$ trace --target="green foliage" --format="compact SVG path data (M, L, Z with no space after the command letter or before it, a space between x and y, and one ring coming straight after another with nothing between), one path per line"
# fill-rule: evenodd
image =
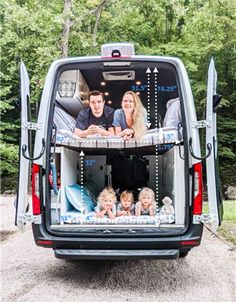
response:
M3 173L5 172L10 174L15 173L16 173L18 164L17 160L18 154L18 147L13 145L8 145L2 142L1 141L0 153L1 161L0 163L1 173Z
M18 146L7 144L3 143L5 142L0 141L0 167L1 187L1 193L5 191L6 190L11 190L16 189L17 180L18 174Z
M178 0L111 0L106 2L101 14L96 35L94 32L97 8L104 1L100 0L74 0L72 10L67 16L63 16L63 1L27 0L23 1L11 0L0 3L1 33L0 39L1 49L1 77L0 108L2 113L1 140L5 143L4 148L11 150L11 144L17 145L19 137L19 111L15 106L15 100L19 98L19 61L24 60L31 80L31 102L33 106L39 99L48 67L53 61L61 56L61 46L63 23L65 18L70 17L71 22L69 42L69 56L100 54L100 45L109 42L133 42L137 54L167 55L180 57L184 63L189 74L199 119L203 119L206 100L207 69L210 58L214 57L218 74L218 92L223 95L222 104L218 111L218 133L220 164L222 178L224 184L235 184L236 162L235 158L236 148L236 124L235 120L236 112L236 95L235 91L236 71L236 54L235 43L236 39L235 20L235 11L231 0L213 0L209 1L199 0L194 1ZM2 178L8 177L7 170L3 169Z

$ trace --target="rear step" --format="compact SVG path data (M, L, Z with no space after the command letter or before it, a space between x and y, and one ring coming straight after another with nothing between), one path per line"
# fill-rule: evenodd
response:
M54 252L56 258L65 259L91 259L116 259L141 258L145 259L149 258L160 259L164 259L177 258L179 255L179 250L177 249L145 250L109 250L77 249L55 249Z

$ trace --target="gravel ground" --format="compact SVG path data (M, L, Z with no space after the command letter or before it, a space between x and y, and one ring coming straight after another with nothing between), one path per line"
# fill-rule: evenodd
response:
M186 259L172 260L150 260L78 262L74 263L54 258L53 250L36 247L30 227L27 228L25 233L18 233L14 224L14 208L13 203L14 197L2 197L0 202L1 216L1 301L33 301L42 302L79 301L90 302L123 301L127 302L160 301L164 302L203 301L229 301L236 302L236 260L236 252L231 249L230 245L216 237L205 229L201 246L192 250Z

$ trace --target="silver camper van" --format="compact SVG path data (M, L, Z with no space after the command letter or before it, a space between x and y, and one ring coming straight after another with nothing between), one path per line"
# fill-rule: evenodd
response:
M16 224L22 231L26 223L31 223L36 245L53 249L57 258L84 259L170 258L185 257L192 248L200 245L204 223L209 223L215 232L221 221L223 212L218 167L216 120L216 109L220 99L216 91L217 75L212 58L208 71L206 120L197 121L194 102L188 77L184 66L180 59L174 57L135 55L133 45L128 43L103 44L100 56L88 56L60 59L53 62L46 77L36 124L29 121L30 83L25 64L21 62L21 136L18 192L16 206ZM91 135L87 137L80 137L74 133L78 114L89 109L88 94L95 90L103 92L106 104L115 110L120 109L123 93L130 90L138 95L147 113L146 122L147 132L140 138L124 139L117 135ZM116 195L115 208L120 202L120 195L124 190L132 193L134 206L136 208L142 188L149 188L154 192L155 206L155 215L121 215L111 218L109 216L97 217L96 212L99 205L98 197L105 187L112 187ZM202 163L206 163L206 168L209 214L202 214L203 198ZM205 128L206 145L204 155L200 153L199 128ZM29 133L35 131L35 141L32 156L29 143Z

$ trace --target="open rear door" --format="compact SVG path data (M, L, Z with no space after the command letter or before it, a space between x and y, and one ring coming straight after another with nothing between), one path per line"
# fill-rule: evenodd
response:
M207 99L206 119L209 123L206 129L206 146L211 143L212 149L211 154L206 160L207 183L208 199L209 209L209 213L213 220L212 225L212 230L215 231L220 224L223 216L223 203L221 191L219 174L218 157L217 129L216 112L216 108L220 100L220 96L216 94L217 77L217 73L215 69L214 59L211 59L208 71Z
M16 202L16 218L15 220L16 224L20 230L24 230L25 220L25 215L29 208L29 201L28 190L30 171L30 161L24 157L22 151L24 147L22 146L29 146L29 131L27 125L29 121L30 97L29 84L29 79L27 71L25 66L23 62L21 62L20 70L21 84L21 139L19 153L19 157L18 190Z

